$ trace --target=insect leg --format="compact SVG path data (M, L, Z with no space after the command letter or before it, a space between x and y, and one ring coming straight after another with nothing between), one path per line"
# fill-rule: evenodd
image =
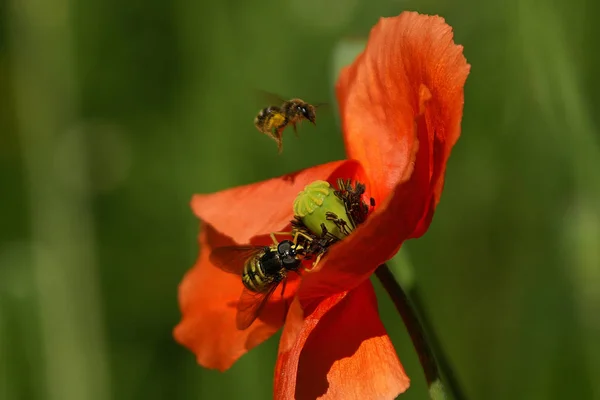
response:
M313 270L319 263L324 253L320 253L317 257L315 261L313 263L311 267L308 271Z
M269 131L271 132L270 137L274 140L276 141L278 148L278 152L281 153L282 151L282 137L281 132L282 134L282 129L280 128L274 127Z
M272 240L275 245L278 245L279 243L276 238L275 235L276 234L272 232L271 234L270 232L270 236Z
M271 235L271 237L275 243L276 244L278 244L274 237L275 235L280 236L290 236L295 237L293 233L294 232L273 232L269 235Z
M321 237L322 239L326 239L329 243L337 242L335 241L339 240L339 239L328 231L324 223L321 223L322 236Z
M345 234L347 237L350 233L350 230L348 230L348 225L346 221L340 218L335 214L331 212L326 212L326 220L331 221L337 226L341 233ZM352 224L352 220L351 215L347 209L347 214L350 218ZM354 225L353 223L353 227L354 229Z
M282 284L281 297L282 299L284 296L284 294L287 282L287 279L284 279Z
M281 298L283 301L284 310L283 315L283 323L285 323L287 312L288 311L290 306L289 301L289 300L284 297L284 294L286 286L287 280L284 280L282 285Z
M300 236L307 240L308 242L312 242L313 240L314 239L305 233L299 230L297 230L294 235L293 243L296 244L297 244L298 237Z

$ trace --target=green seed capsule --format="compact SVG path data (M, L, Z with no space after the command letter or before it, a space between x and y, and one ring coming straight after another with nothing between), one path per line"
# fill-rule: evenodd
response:
M324 223L327 232L340 240L347 236L351 229L349 224L350 218L348 218L344 204L340 198L336 195L333 187L328 182L319 180L309 184L299 193L294 202L293 208L295 216L299 217L307 228L319 237L324 233L320 225Z

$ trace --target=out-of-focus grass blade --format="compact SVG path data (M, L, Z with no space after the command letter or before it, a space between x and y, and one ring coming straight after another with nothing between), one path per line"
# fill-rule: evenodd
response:
M33 318L39 317L39 341L43 360L27 382L43 381L44 398L51 400L102 400L111 398L107 342L105 338L96 255L95 227L91 206L88 170L88 157L85 148L86 138L82 135L75 135L73 145L61 152L60 141L67 135L79 117L79 90L75 66L72 4L67 1L55 1L51 8L40 7L34 1L11 1L10 27L9 32L12 67L15 72L14 85L15 110L23 162L25 180L29 195L29 217L32 247L32 274L36 295L36 312L31 314L20 313L23 324ZM57 165L59 159L70 168L61 170Z
M600 214L598 199L585 198L581 197L576 202L565 219L565 236L564 245L567 263L564 268L570 276L575 289L574 298L578 318L585 333L583 338L585 343L584 348L585 359L580 363L591 371L598 371L600 367L600 344L597 339L600 332L600 321L598 317L600 313ZM600 385L594 379L592 389L594 393L594 398L600 397Z

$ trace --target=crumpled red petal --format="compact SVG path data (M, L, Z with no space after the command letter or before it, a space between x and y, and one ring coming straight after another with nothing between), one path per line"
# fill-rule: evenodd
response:
M419 133L418 139L421 143L425 141L421 135L427 135L430 148L430 189L434 198L433 205L437 204L442 190L445 165L453 145L459 137L464 98L463 89L470 68L462 53L462 46L454 45L452 29L441 17L424 15L413 12L404 12L398 17L384 18L372 29L366 49L352 65L343 70L337 85L337 94L342 120L348 158L360 160L370 180L374 196L379 203L388 196L398 182L405 181L411 174L413 165L411 157L416 142L414 134L414 120L416 116L424 113L426 117L426 129ZM422 223L412 237L420 236L428 227L431 216L424 215Z
M399 361L393 346L378 315L377 302L372 285L369 280L349 293L341 293L323 301L303 320L301 307L297 301L291 307L282 336L275 374L275 389L274 400L342 399L348 400L379 399L393 399L409 387L409 379Z
M317 298L324 298L354 288L371 275L377 266L385 262L397 252L404 240L422 234L428 227L441 192L445 167L452 146L459 137L463 103L463 87L469 68L462 53L462 46L454 45L451 29L442 18L404 12L399 17L382 19L373 29L365 52L343 75L338 86L338 97L344 105L343 117L349 155L360 160L373 186L372 193L387 194L367 221L342 242L334 245L317 270L305 275L298 294L303 305ZM363 113L358 117L348 110L359 105L363 106ZM407 101L412 111L404 116ZM361 120L370 121L371 131ZM374 102L374 108L369 108L369 102ZM397 149L395 154L389 146Z
M409 180L398 184L388 198L374 210L366 222L355 229L353 233L343 240L331 246L327 254L315 269L304 274L297 294L303 307L317 299L323 299L344 291L351 290L367 280L378 266L384 263L396 254L403 243L415 229L428 207L430 195L427 189L429 181L429 156L427 136L419 144L416 156L412 156L415 161L415 168ZM417 131L424 129L424 117L418 117L415 121Z
M337 161L313 167L290 174L260 182L233 188L210 194L200 194L194 195L191 204L194 213L203 221L212 226L221 233L231 238L238 244L248 244L252 237L280 230L289 225L290 221L293 217L293 203L296 196L308 184L316 180L326 180L338 177L353 177L360 166L354 161Z
M205 367L225 371L242 355L268 338L283 325L287 306L291 303L295 288L291 277L282 300L279 292L271 298L258 319L247 329L241 332L236 326L236 305L243 289L241 278L233 274L225 273L210 262L209 257L213 248L232 244L231 240L221 235L210 226L204 225L199 236L200 248L200 255L195 265L185 276L179 288L179 301L183 320L174 328L174 336L177 341L195 353L199 364Z
M339 105L347 157L360 161L369 179L368 185L372 196L378 204L385 199L396 182L407 179L412 172L410 155L415 144L413 121L414 113L408 92L409 84L405 75L389 70L395 65L381 65L381 61L372 59L379 57L388 62L386 43L379 41L373 41L374 34L372 33L365 52L350 66L342 70L336 86L337 97ZM387 90L391 86L395 90ZM382 77L388 78L387 83Z

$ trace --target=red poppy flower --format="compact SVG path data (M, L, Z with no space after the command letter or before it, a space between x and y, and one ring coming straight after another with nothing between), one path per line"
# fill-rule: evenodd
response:
M454 45L452 30L440 17L406 12L395 18L382 18L372 31L365 50L352 65L343 70L336 87L348 160L329 163L270 180L192 198L192 208L201 221L199 258L180 286L179 297L183 318L174 331L175 339L194 352L199 363L205 367L226 370L242 355L280 329L285 320L275 372L275 399L311 399L315 398L346 399L394 398L408 388L409 381L378 315L376 298L369 277L378 266L391 258L406 239L418 237L427 230L442 191L446 162L459 135L463 104L463 88L470 68L462 53L462 46ZM360 181L367 186L368 195L376 200L376 210L348 237L333 246L315 271L303 274L302 280L290 278L283 297L273 295L258 318L247 330L236 329L236 304L243 288L240 278L224 272L212 264L209 257L213 248L233 244L270 244L268 233L288 229L293 218L292 204L299 191L314 180L327 180L332 183L339 177Z

